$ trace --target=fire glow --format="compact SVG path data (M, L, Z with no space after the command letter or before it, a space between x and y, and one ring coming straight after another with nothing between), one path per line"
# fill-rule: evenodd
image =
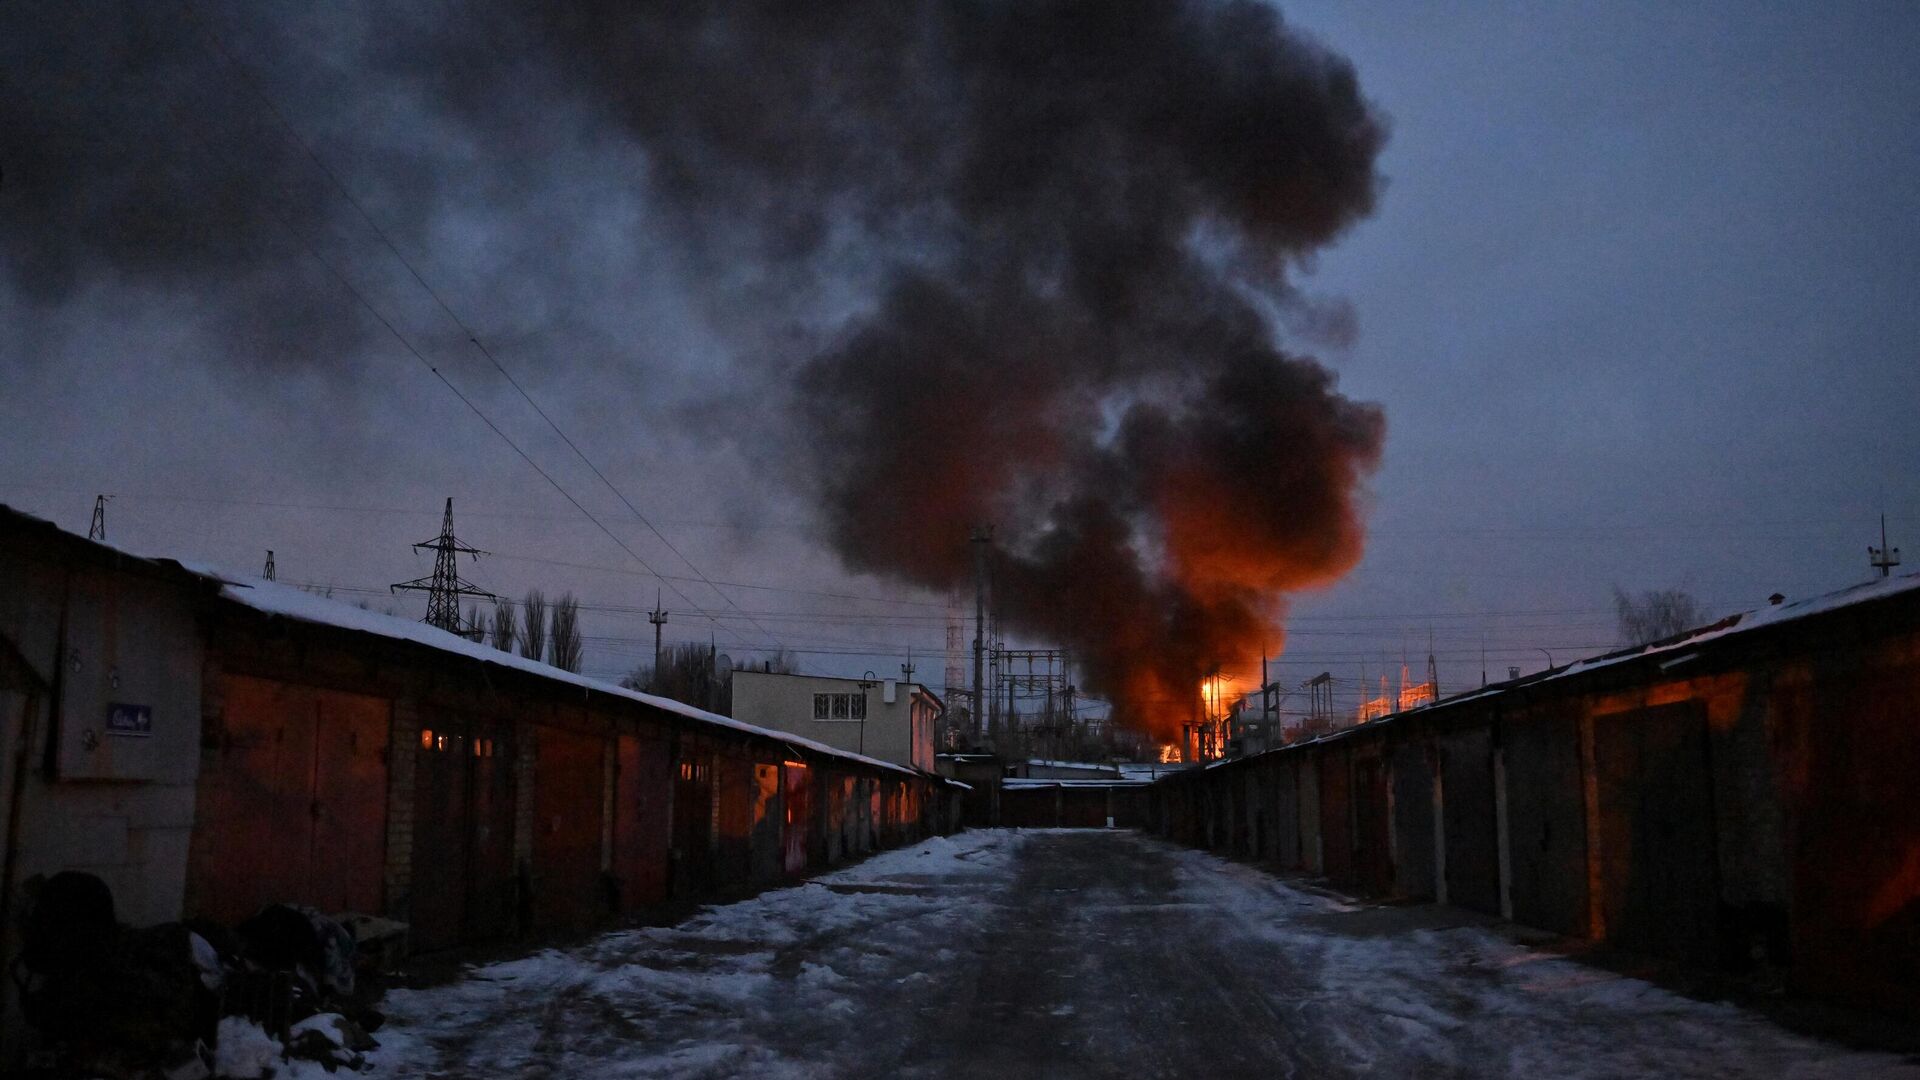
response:
M692 235L774 265L769 278L805 280L831 269L819 244L861 252L854 301L817 305L837 313L811 334L764 331L802 350L777 356L781 413L761 429L766 459L795 478L844 567L942 592L973 579L975 530L992 527L991 586L997 620L1010 634L1071 651L1082 689L1113 704L1113 721L1169 743L1196 719L1196 687L1213 672L1249 670L1263 645L1277 643L1287 594L1336 581L1360 557L1359 489L1378 464L1385 427L1380 409L1339 394L1333 372L1292 344L1342 347L1354 334L1349 310L1300 290L1294 275L1375 208L1386 125L1363 95L1353 67L1258 3L1149 5L903 5L872 0L842 14L863 33L795 37L788 21L749 4L700 7L685 22L683 48L621 18L561 21L552 31L610 62L584 70L631 115L656 177L700 179L650 192ZM849 94L823 96L771 80L737 81L739 72L860 72ZM727 109L663 123L661 103L708 100L711 77L722 78ZM878 65L863 50L880 40L897 54ZM954 27L963 25L977 47L953 48Z

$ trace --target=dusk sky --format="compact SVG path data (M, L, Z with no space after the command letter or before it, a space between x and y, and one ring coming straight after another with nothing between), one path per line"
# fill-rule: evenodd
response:
M462 570L496 593L574 591L587 607L586 672L616 678L652 654L645 612L661 590L671 640L710 640L737 657L785 646L812 672L893 674L911 646L921 679L942 684L946 601L940 593L842 567L793 463L767 451L789 321L818 327L861 307L871 284L863 249L826 246L827 274L764 264L687 231L646 175L648 146L534 74L523 94L439 87L485 76L461 43L431 76L368 45L388 33L435 41L435 6L322 17L234 2L200 6L214 46L147 65L50 61L52 43L86 38L109 57L126 9L102 3L86 23L28 3L0 7L0 96L50 101L78 73L104 128L127 97L172 99L128 156L218 200L223 176L259 165L278 210L207 263L155 269L106 240L23 226L38 163L61 155L0 135L0 501L84 533L95 493L108 493L111 542L254 574L271 547L282 578L416 616L422 603L384 588L432 570L408 545L431 536L451 495L461 538L494 554ZM1354 66L1362 94L1388 124L1376 210L1356 220L1290 280L1312 300L1276 319L1281 342L1330 366L1347 398L1380 405L1386 431L1380 466L1364 484L1365 557L1336 584L1294 595L1280 679L1332 670L1349 705L1361 678L1438 651L1443 693L1493 677L1615 647L1611 589L1688 589L1712 615L1864 581L1883 511L1892 543L1920 562L1920 62L1920 8L1890 4L1286 4L1284 20ZM477 351L268 110L270 100L459 318L676 550L640 523ZM332 276L329 264L629 549L624 551L458 400ZM911 433L939 406L902 401L895 420ZM1276 496L1255 482L1232 496L1248 512ZM74 257L41 249L49 234L98 251ZM487 61L516 64L510 38Z

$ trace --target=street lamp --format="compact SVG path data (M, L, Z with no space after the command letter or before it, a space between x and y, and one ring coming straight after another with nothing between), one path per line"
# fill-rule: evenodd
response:
M864 756L864 732L870 704L867 697L876 680L875 672L869 669L864 672L863 679L858 683L862 691L862 704L859 733L858 752Z
M1536 651L1540 651L1546 656L1550 670L1557 666L1554 661L1551 652L1543 647L1536 647Z

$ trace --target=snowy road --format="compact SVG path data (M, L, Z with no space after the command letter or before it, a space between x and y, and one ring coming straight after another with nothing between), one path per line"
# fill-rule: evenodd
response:
M475 969L450 985L392 993L376 1075L579 1077L650 1076L1166 1077L1185 1076L1509 1076L1920 1077L1915 1062L1812 1042L1731 1007L1692 1001L1642 983L1517 946L1481 927L1444 925L1445 918L1355 907L1292 888L1256 870L1124 832L978 831L889 853L811 883L710 910L674 928L611 933L577 947Z

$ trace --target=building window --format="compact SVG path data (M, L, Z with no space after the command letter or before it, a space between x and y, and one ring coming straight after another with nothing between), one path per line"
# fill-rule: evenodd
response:
M864 721L867 717L867 701L865 693L839 694L817 693L813 695L813 719L817 721Z

